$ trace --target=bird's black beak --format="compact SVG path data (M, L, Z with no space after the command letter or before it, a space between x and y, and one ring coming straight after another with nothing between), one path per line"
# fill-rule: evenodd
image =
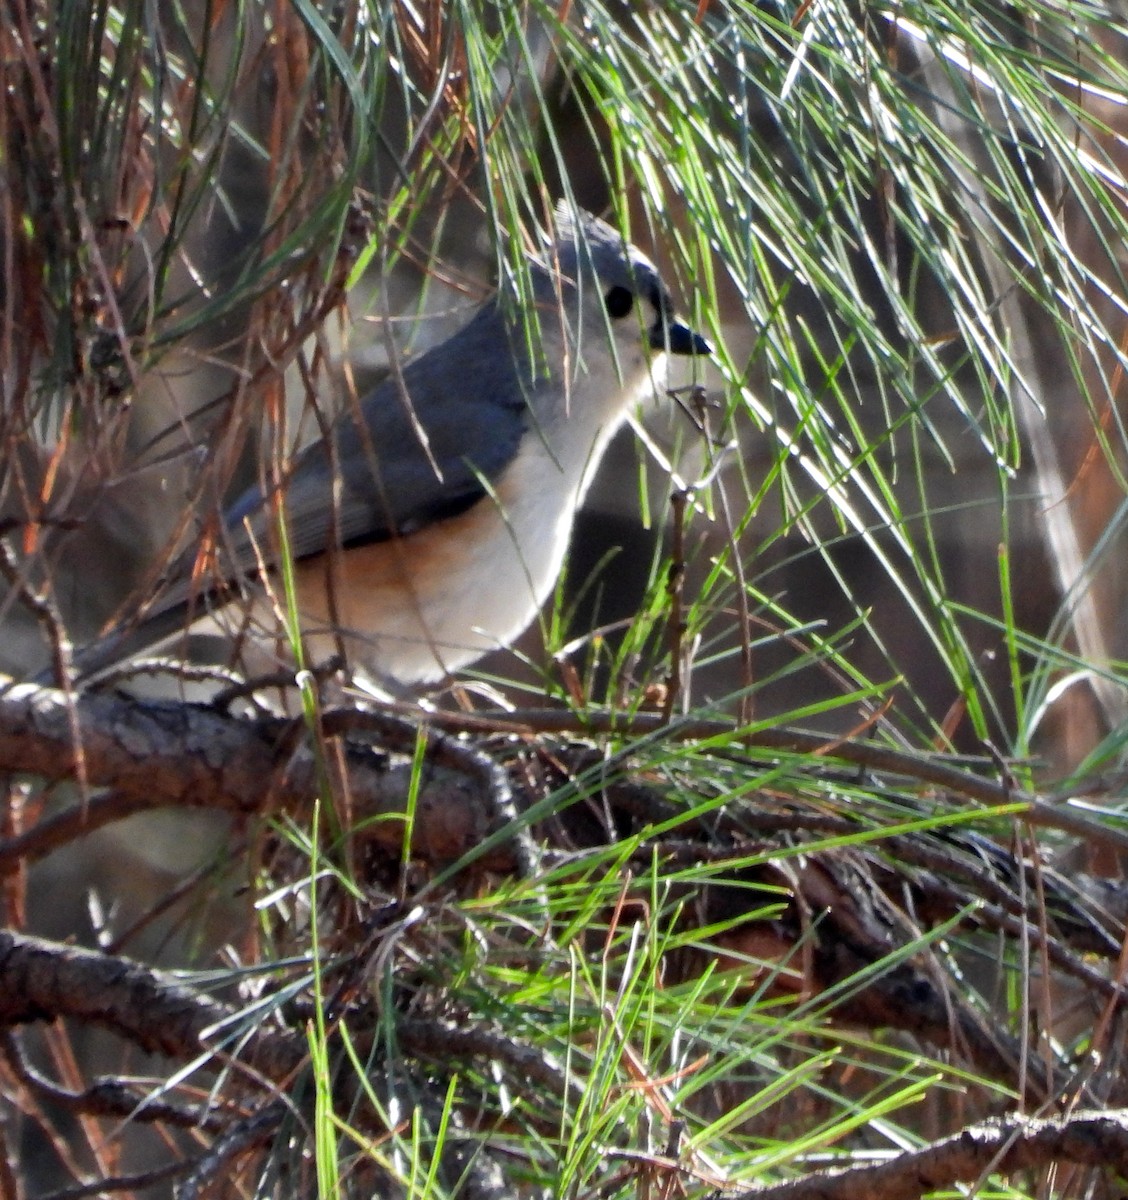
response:
M676 321L664 322L660 320L650 329L650 344L652 349L663 351L678 355L711 355L712 347L704 337L681 322Z

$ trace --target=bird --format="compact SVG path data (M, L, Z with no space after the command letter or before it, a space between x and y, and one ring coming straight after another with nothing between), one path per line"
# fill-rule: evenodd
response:
M555 211L555 241L529 264L531 287L523 297L495 295L455 334L404 365L336 419L323 437L298 454L277 495L257 485L237 496L224 512L218 569L203 583L192 551L178 561L141 622L109 632L75 656L76 678L88 681L144 648L157 645L249 587L259 596L251 624L278 629L277 610L254 579L278 565L279 508L308 661L322 661L342 651L349 667L384 691L400 694L435 686L497 647L507 647L532 623L557 581L566 557L573 521L608 445L635 405L654 393L668 355L709 356L711 344L676 316L670 293L653 262L606 221L562 202ZM531 300L533 314L516 309Z

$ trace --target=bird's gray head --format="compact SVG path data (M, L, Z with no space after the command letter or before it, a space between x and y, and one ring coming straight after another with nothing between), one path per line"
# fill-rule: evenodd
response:
M617 337L624 328L628 338L654 351L685 355L710 354L708 342L676 319L670 294L652 261L607 223L584 211L570 208L562 200L555 211L556 238L548 263L558 298L564 298L573 288L578 295L581 311L589 306L600 314L607 329Z

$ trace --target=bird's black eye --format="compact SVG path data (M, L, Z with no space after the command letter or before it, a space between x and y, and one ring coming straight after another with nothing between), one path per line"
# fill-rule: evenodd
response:
M604 296L606 310L610 318L616 320L627 316L632 310L634 302L634 295L628 288L617 285L610 288Z

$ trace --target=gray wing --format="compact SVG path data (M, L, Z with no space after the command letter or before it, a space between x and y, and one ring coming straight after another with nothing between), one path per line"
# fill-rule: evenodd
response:
M523 354L513 346L505 321L495 306L489 305L460 332L404 368L402 383L390 378L360 402L365 428L359 429L352 413L344 413L331 433L337 462L325 441L313 445L299 457L285 489L285 507L291 552L296 560L318 554L335 545L346 547L409 533L429 523L465 510L487 493L482 481L495 482L516 454L527 425L527 390L531 385ZM243 521L250 523L251 535L268 548L270 519L257 486L244 493L224 515L240 560L250 548Z

